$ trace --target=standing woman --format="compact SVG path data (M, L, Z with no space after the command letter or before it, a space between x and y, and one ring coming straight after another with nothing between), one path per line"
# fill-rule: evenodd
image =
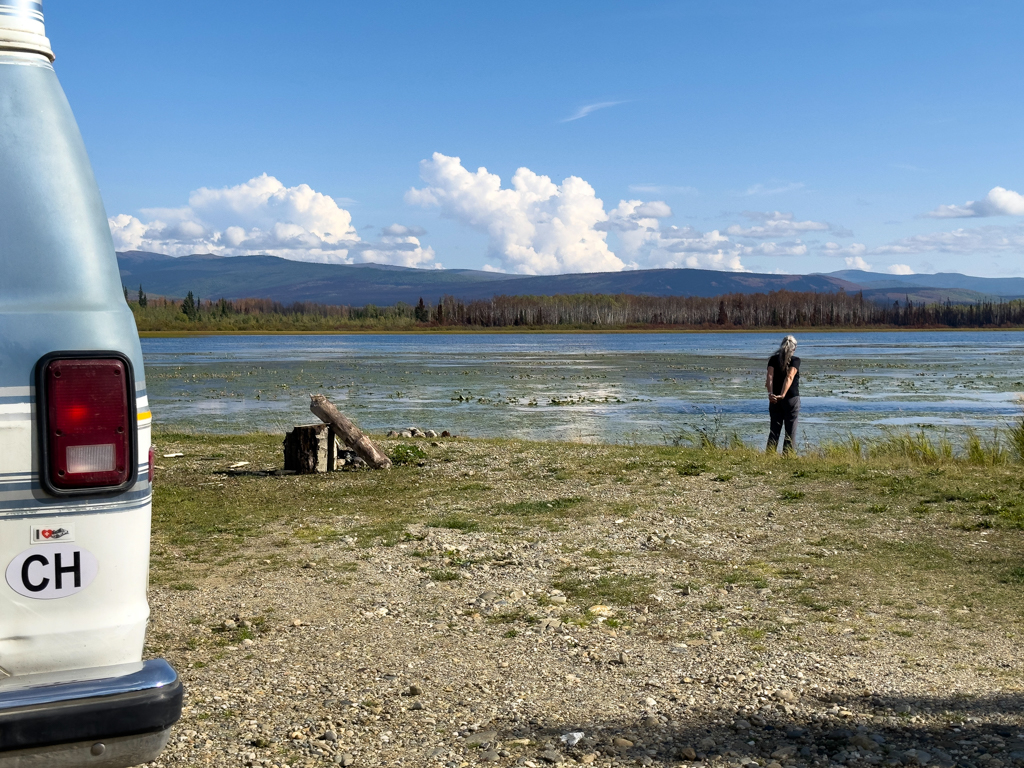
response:
M767 446L767 452L776 453L781 430L785 427L784 453L794 452L797 424L800 406L799 385L800 358L794 355L798 343L793 335L786 335L782 341L778 350L768 361L765 385L769 395L770 430Z

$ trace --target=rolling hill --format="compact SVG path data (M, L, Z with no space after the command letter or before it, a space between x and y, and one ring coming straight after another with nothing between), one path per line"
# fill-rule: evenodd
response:
M416 303L421 298L430 303L447 294L466 301L502 295L617 294L699 296L706 297L729 293L756 293L780 290L826 292L863 290L865 298L885 302L910 299L917 303L943 302L970 303L985 299L1024 296L1024 278L979 278L950 273L900 276L849 270L827 274L795 275L740 273L692 269L662 269L541 276L528 276L471 270L427 270L375 264L337 265L294 261L272 256L220 257L209 255L175 256L133 251L117 254L123 283L132 291L141 285L147 293L181 299L191 290L195 296L210 299L266 298L287 303L301 301L354 306Z

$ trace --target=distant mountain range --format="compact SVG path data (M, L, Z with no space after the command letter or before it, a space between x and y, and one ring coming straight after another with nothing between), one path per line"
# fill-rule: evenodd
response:
M895 300L972 302L983 298L1024 296L1024 278L978 278L955 274L897 276L856 271L809 275L754 274L691 269L664 269L537 276L527 276L471 270L427 270L375 264L335 265L294 261L272 256L219 257L210 255L176 257L137 251L117 253L122 282L133 292L140 284L148 294L179 298L190 292L203 299L265 298L288 303L299 301L358 306L373 304L384 306L402 301L414 305L421 297L429 304L448 294L464 300L485 299L498 295L613 294L712 296L728 293L758 293L780 290L826 292L863 290L866 298L877 300Z

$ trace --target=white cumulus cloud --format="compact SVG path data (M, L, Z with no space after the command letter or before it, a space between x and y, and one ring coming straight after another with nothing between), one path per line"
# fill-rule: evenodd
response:
M969 201L962 206L954 205L942 205L925 215L931 218L960 218L985 217L1005 215L1012 216L1024 216L1024 196L1017 192L996 185L981 201Z
M609 220L603 204L587 181L572 175L559 184L526 168L518 168L511 181L511 188L503 188L499 177L480 167L474 174L463 167L460 159L435 152L431 159L420 162L421 177L428 186L410 190L405 197L410 204L438 208L444 214L489 234L491 256L497 258L511 271L527 274L549 274L569 272L616 271L626 268L626 264L610 250L606 232L596 226Z
M373 262L410 266L435 266L433 249L422 246L418 238L423 231L395 224L384 229L381 241L372 243L364 241L357 235L350 213L329 196L317 192L305 184L288 188L275 177L264 174L239 185L217 189L201 188L191 193L187 205L179 208L144 209L139 217L123 214L110 217L109 224L117 250L145 250L177 256L200 253L234 256L252 254L269 254L297 260L334 263Z
M887 273L895 275L911 275L915 274L914 270L909 265L903 264L891 264L886 270Z
M670 206L662 201L624 200L608 212L590 184L572 175L559 184L526 168L519 168L506 189L498 176L481 167L474 173L463 167L459 158L436 153L428 160L421 161L421 176L427 186L407 192L408 203L438 209L443 214L489 234L489 256L509 271L527 274L610 271L642 267L682 267L730 270L744 270L740 256L753 251L717 231L703 233L690 228L664 227L661 221L673 215ZM620 253L613 252L607 236L614 231Z

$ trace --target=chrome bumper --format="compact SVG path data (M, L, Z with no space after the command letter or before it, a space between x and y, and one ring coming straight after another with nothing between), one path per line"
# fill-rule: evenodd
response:
M159 659L118 666L13 677L0 681L0 768L35 765L65 765L128 766L154 760L166 742L170 727L180 718L184 689L176 673L165 660ZM79 762L64 762L65 757Z

